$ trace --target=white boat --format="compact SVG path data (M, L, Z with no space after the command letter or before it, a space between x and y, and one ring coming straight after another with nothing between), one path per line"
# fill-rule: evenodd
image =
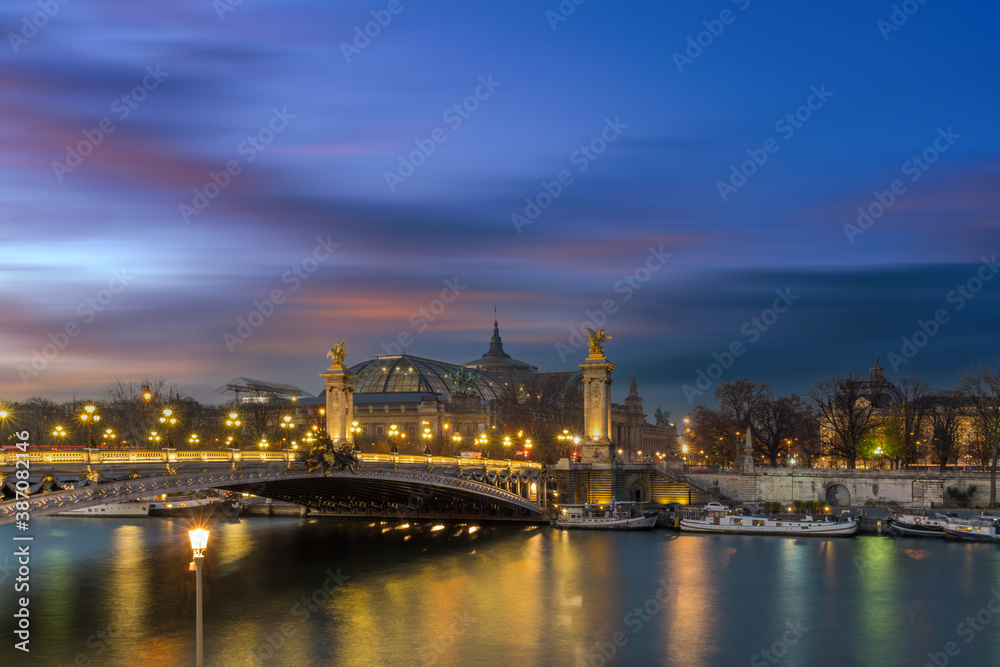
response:
M645 517L641 504L630 502L613 502L609 504L562 505L559 517L551 522L555 527L579 529L616 530L643 530L650 529L655 525L657 518L656 513Z
M944 529L951 519L951 517L922 508L904 508L901 514L893 516L890 522L889 532L896 535L916 537L945 537L946 533Z
M150 502L127 502L111 503L68 510L57 513L56 516L76 516L130 518L149 516Z
M696 517L689 517L680 519L680 529L684 531L702 533L745 534L791 536L850 536L856 534L858 527L857 521L840 519L836 521L824 520L817 521L810 515L791 515L775 516L753 515L738 515L717 503L711 503Z
M947 537L970 541L1000 542L1000 519L986 514L975 518L967 519L959 519L953 518L945 525L943 529Z

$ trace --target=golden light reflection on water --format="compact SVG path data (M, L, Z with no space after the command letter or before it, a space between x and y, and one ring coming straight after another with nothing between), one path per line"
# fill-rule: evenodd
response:
M721 552L711 536L683 536L665 543L665 549L669 549L667 571L675 588L663 614L663 623L670 628L672 634L683 639L672 646L673 655L679 664L702 665L710 664L710 656L713 642L718 640L718 628L705 620L715 618L720 599L719 582L720 571L727 565L735 549L729 548Z
M111 623L116 633L134 636L143 634L147 623L149 610L147 605L151 602L145 544L146 532L142 526L132 524L117 526L111 534L111 550L112 564L108 578L108 585L103 589L107 597L105 607L110 611Z

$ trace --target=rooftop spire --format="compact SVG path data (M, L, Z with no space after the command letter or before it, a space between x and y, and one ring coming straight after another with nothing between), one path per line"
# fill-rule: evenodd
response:
M490 342L490 350L482 356L486 357L509 358L512 357L504 352L501 339L498 328L498 323L496 317L496 305L495 308L495 318L494 322L493 335Z

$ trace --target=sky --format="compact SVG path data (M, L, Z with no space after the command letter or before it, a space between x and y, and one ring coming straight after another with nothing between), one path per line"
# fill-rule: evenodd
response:
M867 370L877 353L890 378L915 374L944 387L959 370L997 353L1000 296L1000 135L996 128L999 6L994 2L682 2L531 1L506 3L393 0L354 3L202 0L144 3L104 0L8 0L0 12L0 399L95 397L108 382L162 375L201 401L221 402L214 390L237 375L294 384L316 395L330 345L348 337L348 364L399 351L459 364L487 351L495 309L507 352L546 371L574 370L587 354L580 328L606 328L619 403L636 375L648 414L661 405L678 420L698 404L711 404L717 380L742 377L774 384L775 393L805 392L818 380L846 370Z

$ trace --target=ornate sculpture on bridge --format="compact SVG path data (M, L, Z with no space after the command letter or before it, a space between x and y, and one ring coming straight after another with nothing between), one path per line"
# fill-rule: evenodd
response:
M452 376L452 382L454 386L453 395L466 396L477 396L476 383L480 380L480 376L464 367L460 367Z
M341 343L336 343L330 350L326 356L331 359L331 366L343 365L347 355L346 346L349 341L346 337Z
M591 357L605 358L604 347L607 341L613 337L606 334L604 328L601 328L599 332L595 332L593 329L585 328L589 336L589 349Z
M348 470L353 473L361 466L358 456L353 451L353 445L346 443L337 448L324 431L319 437L316 444L304 457L308 472L312 473L322 468L327 472L338 466L340 470Z

